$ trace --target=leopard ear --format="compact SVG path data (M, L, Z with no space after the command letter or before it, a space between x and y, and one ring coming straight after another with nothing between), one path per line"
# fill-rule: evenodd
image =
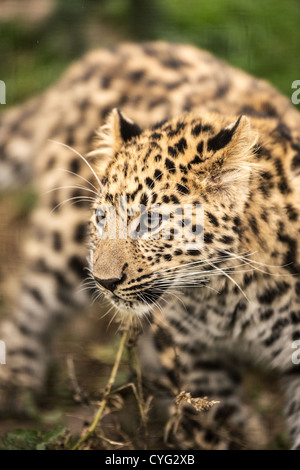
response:
M115 134L114 135L115 141L117 141L121 147L123 143L127 142L133 138L139 136L142 132L139 126L136 124L119 110L116 107L113 111L114 119L114 126L115 126L114 130Z
M96 132L96 138L94 142L94 150L89 153L87 157L91 157L95 160L96 166L100 172L104 170L111 158L119 151L123 144L140 135L142 131L137 124L136 124L118 109L114 108L107 119L106 123Z
M215 182L219 182L221 186L225 187L240 183L249 179L250 173L260 168L255 161L253 153L253 148L257 140L257 133L252 130L251 123L248 117L242 115L235 121L223 129L215 136L208 140L207 146L207 150L212 152L212 156L207 160L206 169L207 181Z

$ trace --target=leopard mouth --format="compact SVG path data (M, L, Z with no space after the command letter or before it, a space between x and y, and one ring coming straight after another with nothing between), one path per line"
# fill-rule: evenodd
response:
M145 282L141 282L134 285L122 284L121 282L115 283L114 288L109 284L106 286L104 281L99 279L94 275L93 277L97 288L110 303L113 306L119 311L127 313L132 313L138 316L143 315L152 311L157 307L161 310L161 305L159 305L159 301L168 290L165 286L161 284L161 278L157 276L153 279L149 279Z
M132 315L138 317L143 317L151 313L151 308L149 304L148 305L144 302L138 299L134 300L126 300L114 295L108 297L109 302L118 310L121 315Z
M122 292L119 293L111 292L107 290L103 291L104 295L110 302L114 306L119 310L123 312L129 312L139 316L149 313L153 309L151 308L158 304L156 303L166 290L164 289L155 290L155 287L152 286L147 288L142 289L137 286L132 290L133 292L128 293L128 292L122 294Z

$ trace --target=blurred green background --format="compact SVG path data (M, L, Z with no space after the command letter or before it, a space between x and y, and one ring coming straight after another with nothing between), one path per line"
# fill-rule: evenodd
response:
M92 48L110 45L126 40L142 41L159 39L191 43L209 50L233 64L257 76L268 79L285 94L291 96L291 83L300 77L299 65L300 43L300 0L116 0L1 0L0 11L0 78L7 83L7 104L13 104L49 86L75 57L79 57L83 52Z

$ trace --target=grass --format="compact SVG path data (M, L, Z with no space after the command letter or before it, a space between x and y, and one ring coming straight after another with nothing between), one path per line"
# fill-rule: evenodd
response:
M144 15L144 22L141 15L138 16L139 22L136 21L137 13L133 15L131 7L133 2L129 0L113 0L105 4L103 11L109 21L114 21L120 28L124 23L124 18L128 18L131 34L137 33L139 39L162 39L178 42L191 43L208 50L225 59L232 64L260 77L264 78L270 81L284 93L291 96L291 83L299 77L299 55L300 33L299 25L300 15L300 3L296 0L290 0L283 2L275 2L271 0L254 0L250 2L245 0L216 0L212 1L180 0L162 0L158 2L135 2L144 4L142 11ZM138 28L134 27L130 20L132 16ZM145 25L150 22L151 30Z
M191 0L160 0L103 0L99 1L59 0L55 9L40 23L31 23L14 19L2 22L0 34L0 55L3 65L0 78L7 83L7 101L9 105L17 103L49 86L62 72L69 62L82 55L85 50L106 45L110 45L123 40L166 40L191 43L207 49L237 66L257 76L267 79L287 95L291 96L291 85L294 80L299 79L300 5L297 0L287 0L283 2L275 2L271 0L254 0L250 2L245 0L216 0L212 2Z

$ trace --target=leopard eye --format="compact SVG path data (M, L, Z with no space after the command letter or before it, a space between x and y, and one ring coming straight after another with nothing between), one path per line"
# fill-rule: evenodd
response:
M95 219L97 227L98 226L103 224L105 220L105 216L104 214L100 214L96 212Z
M160 214L154 213L148 213L148 227L153 231L158 229L162 225L163 219L163 215L159 213Z
M163 220L163 218L162 214L160 214L153 212L145 212L145 213L141 215L140 222L136 228L136 232L139 233L139 236L143 236L143 235L152 233L157 231L161 225Z
M98 237L101 238L103 235L106 223L106 217L105 213L101 210L97 209L95 212L95 223Z

